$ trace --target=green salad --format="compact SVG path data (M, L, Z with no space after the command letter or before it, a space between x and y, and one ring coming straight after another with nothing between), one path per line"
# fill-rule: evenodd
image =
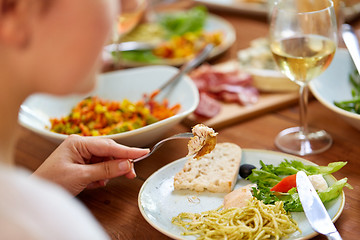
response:
M271 164L267 165L260 161L261 168L252 169L252 172L246 179L258 185L253 188L253 194L257 199L261 200L266 204L273 204L277 201L283 201L285 210L293 212L303 211L302 207L296 188L296 173L299 171L303 171L308 175L315 175L320 174L325 175L333 173L339 170L346 165L346 162L337 162L331 163L327 166L320 166L306 165L299 161L294 160L290 161L286 159L277 166ZM326 189L327 190L318 192L319 196L323 203L326 203L338 197L341 193L344 187L352 188L347 182L347 178L342 179L337 181Z
M160 25L164 28L167 33L169 38L173 36L181 36L189 32L195 32L203 30L206 20L208 13L206 7L202 6L197 6L189 10L182 12L178 12L171 14L165 14L161 16L159 21Z
M352 97L353 98L348 100L342 101L335 101L334 104L338 107L343 109L347 111L355 113L360 114L360 77L358 72L356 71L354 71L351 75L350 73L349 79L352 86L352 92L351 90Z

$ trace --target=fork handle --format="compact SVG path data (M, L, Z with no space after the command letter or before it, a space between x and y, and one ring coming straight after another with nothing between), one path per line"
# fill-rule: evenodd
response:
M152 152L150 151L148 154L144 155L141 157L134 159L130 159L128 160L132 163L135 163L144 159L151 155Z
M190 138L194 136L191 132L185 132L187 133L182 133L174 135L168 138L164 139L160 141L152 147L149 153L141 157L134 159L130 159L130 162L134 163L142 160L148 157L158 149L161 145L167 141L177 139L186 139Z

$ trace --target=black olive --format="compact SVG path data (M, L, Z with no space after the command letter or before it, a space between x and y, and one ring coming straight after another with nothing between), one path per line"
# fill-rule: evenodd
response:
M240 166L239 173L240 176L245 179L246 178L252 173L252 169L257 168L253 165L249 164L244 164Z

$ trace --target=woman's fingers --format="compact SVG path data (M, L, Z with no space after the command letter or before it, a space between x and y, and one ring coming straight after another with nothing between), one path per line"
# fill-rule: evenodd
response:
M105 179L111 179L123 175L130 179L136 177L133 165L128 159L134 159L142 156L148 153L148 149L133 148L121 145L110 139L81 137L77 135L70 135L61 146L63 150L68 152L66 158L67 160L71 159L70 164L78 164L77 166L78 170L75 179L79 179L77 184L87 188L94 188L101 187L106 185ZM63 158L63 153L59 158ZM79 172L79 167L81 171Z
M86 188L89 189L95 189L97 188L106 186L109 180L110 179L104 179L106 180L101 180L88 184Z
M128 160L112 160L110 161L106 161L98 163L85 165L83 166L86 180L90 183L105 179L109 179L123 175L130 176L132 174L134 174L132 166Z
M125 177L129 178L127 179L132 179L136 177L136 175L135 170L133 164L135 163L132 162L130 163L131 167L131 171L126 174Z
M99 157L112 157L116 159L134 159L142 156L148 153L150 149L133 148L118 144L111 139L89 138L82 138L76 135L71 135L69 140L73 141L74 145L79 152L84 158L88 159L95 155Z

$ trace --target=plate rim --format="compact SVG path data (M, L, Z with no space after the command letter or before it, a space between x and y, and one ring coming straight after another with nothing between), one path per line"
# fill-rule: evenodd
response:
M251 14L257 16L267 16L268 14L268 7L266 3L250 2L245 2L238 1L240 2L232 1L232 2L228 4L221 1L217 1L199 0L194 0L197 2L205 5L209 7L210 8L220 8L224 10L236 12L243 13Z
M320 102L329 109L337 113L337 114L345 116L355 120L360 120L360 114L353 113L340 108L340 107L335 106L334 103L331 103L324 99L319 93L316 87L315 86L315 81L320 77L318 77L309 83L309 87L312 93L319 102ZM348 58L350 58L349 52L347 49L343 48L338 48L337 51L337 53L343 55Z
M139 191L138 196L138 207L141 213L145 220L154 228L163 234L174 239L187 240L183 238L180 238L176 235L156 225L147 215L142 205L142 200L141 196L144 190L151 179L164 169L176 164L181 161L185 161L187 157L183 157L173 161L165 165L157 170L148 177L142 185ZM246 148L242 148L242 153L247 152L254 152L270 154L274 154L281 155L288 158L299 159L300 161L308 163L312 165L319 166L319 165L311 161L298 156L277 151L270 150L264 149ZM344 209L345 203L345 194L343 190L342 190L340 206L336 213L332 219L331 218L332 222L336 222L340 216ZM320 234L315 231L314 232L302 237L296 239L310 239ZM332 174L328 174L332 179L337 180Z

